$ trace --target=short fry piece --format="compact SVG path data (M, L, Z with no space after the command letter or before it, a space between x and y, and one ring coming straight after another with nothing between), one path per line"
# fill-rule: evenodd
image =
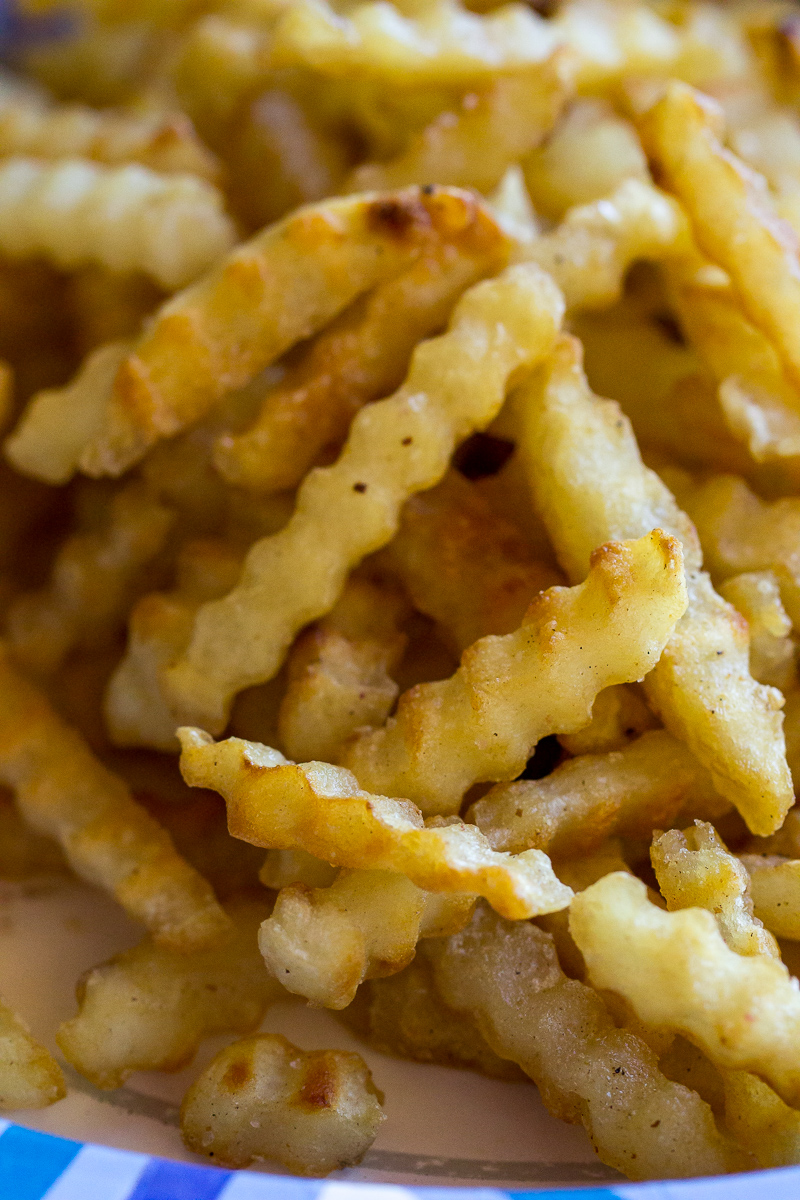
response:
M61 721L42 694L13 667L6 646L0 646L0 780L15 791L16 802L26 820L38 831L58 839L72 867L80 877L109 891L135 919L142 921L161 944L186 951L208 944L226 934L229 924L208 883L177 853L168 834L133 799L124 783L96 760L79 734Z
M299 883L281 890L271 916L260 926L259 947L269 970L289 991L305 996L310 1002L334 1009L342 1009L352 1002L357 989L365 979L396 974L412 960L419 938L444 936L458 931L469 920L475 900L471 895L441 895L422 891L404 876L384 871L343 871L330 887L310 889Z
M66 1095L66 1087L61 1069L47 1049L34 1039L25 1025L6 1004L0 1001L0 1111L14 1111L20 1109L35 1109L48 1106Z
M140 459L152 444L197 422L226 392L242 386L294 344L317 331L366 290L399 273L424 252L449 243L474 246L497 245L503 238L487 211L472 195L439 188L431 194L413 188L405 192L330 200L302 208L235 249L201 281L164 304L120 368L109 393L104 396L105 410L102 426L85 447L80 468L90 474L118 474ZM88 395L81 403L97 403Z
M740 856L740 861L749 874L749 887L755 914L772 933L779 937L800 941L800 860L775 855L745 854Z
M709 775L685 745L664 730L648 731L621 750L599 755L584 755L564 762L545 778L498 784L472 806L467 816L480 828L495 849L516 852L535 846L556 857L589 853L609 835L648 839L654 826L670 825L680 812L695 806L702 811L724 810L725 803L714 790Z
M796 647L791 639L792 623L782 603L779 581L773 571L743 573L733 576L719 586L720 595L734 606L747 620L750 630L750 672L759 682L775 686L785 693L790 690L795 680L796 662Z
M723 117L715 103L681 82L671 82L665 95L641 119L640 130L646 150L654 161L667 189L675 193L687 209L700 248L730 275L748 317L772 339L795 383L800 383L800 266L796 236L787 224L780 220L770 202L765 181L722 146Z
M217 1033L247 1033L258 1026L267 1008L284 994L282 987L266 970L257 945L257 930L269 906L265 900L237 899L225 906L232 921L232 935L227 941L211 949L181 955L148 939L86 973L78 985L78 1014L60 1025L56 1041L69 1062L97 1087L109 1089L120 1087L131 1073L140 1070L176 1071L191 1061L202 1039Z
M520 627L510 635L483 638L465 651L460 668L449 680L418 685L401 696L396 715L381 729L364 733L351 744L343 759L366 789L411 798L426 813L456 813L466 791L478 781L513 779L520 774L539 739L550 734L572 732L588 722L596 693L608 686L641 678L655 665L686 604L681 552L677 541L656 530L635 542L606 544L595 552L587 580L573 589L551 588L534 599Z
M573 582L584 577L592 550L607 539L637 536L657 525L681 539L685 553L689 604L658 663L643 684L648 698L672 734L684 741L712 776L716 790L736 805L753 832L767 834L779 827L794 798L782 730L782 695L775 689L760 685L750 676L748 627L738 613L718 596L702 568L702 557L694 528L660 478L644 466L630 425L617 404L594 396L582 371L580 344L564 337L547 367L522 388L515 399L517 430L537 508L545 522L562 566Z
M658 1069L655 1053L633 1033L617 1028L600 997L589 987L562 974L551 937L529 923L508 924L480 905L470 926L446 941L425 943L424 956L432 963L436 985L447 1005L473 1018L494 1052L519 1064L540 1088L545 1104L554 1116L585 1126L602 1161L634 1179L692 1176L742 1169L743 1157L718 1133L710 1107L689 1089L668 1081Z
M508 386L520 371L540 361L552 346L563 311L561 297L551 280L534 265L519 265L474 286L458 301L446 334L417 345L406 381L393 396L362 408L354 420L345 447L334 465L311 472L300 487L294 516L280 533L256 542L247 555L240 582L224 599L203 606L195 619L192 640L184 656L164 673L164 694L178 715L216 732L223 730L234 694L245 687L268 680L276 673L297 630L332 609L352 566L390 541L398 526L401 506L408 497L438 482L456 445L474 430L485 428L499 412Z
M515 858L493 852L477 828L460 822L425 829L419 810L410 802L372 795L360 789L352 772L322 763L292 764L272 748L234 738L215 744L209 735L198 729L184 728L177 731L182 744L181 771L189 786L209 787L221 793L226 801L231 835L269 849L303 849L338 866L393 871L407 876L418 887L428 891L482 894L513 920L565 907L572 892L557 881L546 855L536 850Z
M584 957L593 985L619 992L645 1023L674 1030L699 1045L717 1066L750 1071L768 1082L789 1105L800 1105L800 995L782 961L765 955L743 957L728 948L711 913L697 907L668 913L650 902L645 884L631 875L614 872L574 897L570 913L570 932Z
M359 1163L376 1136L385 1115L381 1107L382 1098L362 1057L354 1052L330 1050L303 1052L278 1034L259 1034L226 1047L212 1060L188 1091L181 1107L181 1131L188 1149L210 1157L221 1166L244 1167L261 1158L275 1159L298 1174L319 1175Z
M682 831L673 829L655 836L651 849L651 861L669 912L690 908L703 908L713 913L726 944L737 953L744 956L763 955L780 958L777 942L753 913L754 904L750 894L750 878L744 865L728 851L713 826L697 820L694 826Z
M223 197L214 187L192 175L161 175L137 164L113 168L77 158L51 164L19 156L0 161L0 250L13 259L41 255L66 269L94 262L116 271L143 271L170 291L188 285L230 249L236 239L233 224L223 211Z

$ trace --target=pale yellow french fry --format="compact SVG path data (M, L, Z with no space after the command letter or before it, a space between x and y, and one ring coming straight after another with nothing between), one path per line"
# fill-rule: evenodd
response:
M342 454L332 466L312 471L299 490L294 516L279 534L256 542L247 555L240 582L224 599L202 606L195 619L191 640L183 657L163 673L164 696L181 720L192 719L217 733L224 728L233 696L244 688L270 679L277 671L294 636L304 625L331 610L351 569L367 555L388 543L398 528L401 506L410 496L435 484L444 474L454 447L474 430L485 428L497 415L509 386L520 373L542 359L552 346L563 311L561 296L550 279L534 265L519 265L474 286L459 299L446 333L417 346L405 384L390 398L364 407L355 418Z
M654 162L665 187L677 195L688 212L697 242L705 253L729 274L749 318L772 339L794 383L800 385L800 268L797 240L791 228L780 220L769 198L765 181L723 147L724 120L715 103L683 84L672 82L661 99L641 118L639 128L646 150Z
M800 1100L800 996L785 966L778 959L762 955L743 957L727 947L713 915L697 907L669 913L649 901L645 884L630 875L615 872L574 897L570 912L570 931L585 960L592 983L599 988L610 988L624 997L644 1023L677 1031L696 1043L720 1067L750 1071L769 1083L786 1103L796 1107Z
M744 956L761 955L780 958L776 940L754 915L749 876L745 867L725 846L713 826L705 822L698 821L682 832L674 828L654 837L651 849L651 861L669 912L691 908L703 908L713 913L726 944L737 953Z
M745 617L750 628L750 673L761 683L775 686L785 693L791 689L796 677L796 649L791 637L792 623L782 603L779 582L773 571L758 571L734 575L718 586L719 593Z
M302 849L335 865L359 869L392 871L405 875L425 891L483 894L512 920L565 907L572 893L555 878L547 856L535 850L514 858L494 853L477 828L458 821L425 828L419 810L410 802L378 796L361 790L350 771L323 763L291 764L275 749L233 738L217 743L204 731L185 727L178 731L182 746L181 771L190 786L210 787L224 796L228 809L229 828L233 836L265 848Z
M685 215L673 199L648 182L631 178L626 180L608 197L569 209L560 224L539 238L519 246L516 253L519 260L536 262L552 275L564 294L568 311L609 307L620 297L626 274L633 262L640 259L661 260L685 251L688 240L688 228Z
M495 849L516 852L533 846L558 857L590 853L610 835L648 839L652 829L671 824L685 810L712 815L724 811L728 804L715 792L709 775L687 747L662 729L647 732L621 750L600 754L587 754L565 761L542 780L522 780L497 785L470 807L468 818L476 823Z
M514 4L503 5L486 16L469 12L455 0L443 0L412 17L380 3L357 3L346 15L338 13L324 0L296 0L275 27L272 55L274 65L303 65L332 78L371 79L396 86L421 85L474 86L497 75L546 61L559 39L552 27L531 11Z
M15 155L0 162L0 250L12 259L43 255L63 270L94 262L116 271L143 271L168 290L175 290L193 282L229 251L237 238L233 225L223 208L223 197L213 186L191 174L164 175L137 164L112 167L77 158L51 163Z
M43 695L13 667L6 645L0 648L0 780L15 791L16 802L25 819L37 830L58 839L75 873L112 893L130 915L143 922L164 945L188 951L223 937L230 926L208 883L177 853L169 836L131 796L125 784L95 758L79 733L62 722Z
M34 1039L23 1021L0 999L0 1111L44 1108L67 1095L62 1071L48 1050Z
M122 624L144 570L163 548L174 522L174 513L147 492L139 480L122 487L111 499L102 527L78 529L62 543L45 588L17 597L8 614L8 638L16 659L38 673L49 673L57 668L71 649L89 641L96 645L116 633Z
M780 937L795 941L800 940L800 860L776 855L751 853L740 855L740 861L749 874L749 887L755 914L771 932Z
M450 242L460 245L496 244L502 237L488 213L472 195L446 189L412 190L398 194L360 196L307 206L238 247L198 283L165 303L120 366L107 393L77 389L74 406L104 413L78 457L81 469L90 474L118 474L141 458L152 444L197 422L225 393L246 383L299 340L316 332L363 292L404 269L424 252Z
M617 404L594 396L582 371L580 345L563 338L549 364L521 389L514 400L520 451L528 468L531 488L561 563L571 580L583 579L592 549L610 537L631 537L659 524L681 540L686 558L689 605L659 661L644 683L647 697L673 735L685 742L709 772L718 791L736 805L754 833L768 834L779 827L794 798L782 732L781 693L758 684L748 672L748 628L737 612L717 595L703 569L699 543L692 524L658 476L643 465L631 427Z
M297 883L280 890L272 914L263 922L259 934L259 947L269 971L289 991L305 996L310 1002L334 1009L343 1009L353 1001L358 987L366 979L397 974L411 961L421 938L446 936L460 930L470 918L475 900L470 894L439 895L419 889L405 876L385 871L342 871L334 883L326 887L311 888Z
M426 183L431 180L455 186L472 187L484 193L491 191L501 180L506 170L536 147L553 127L571 92L572 58L559 49L545 62L528 71L498 77L481 93L469 92L457 110L441 112L432 123L412 138L407 148L397 157L385 163L368 163L355 169L345 184L344 191L359 191Z
M494 241L460 247L447 246L441 254L426 254L406 272L384 283L350 307L318 336L303 359L266 393L257 421L242 433L224 435L216 441L214 465L229 483L260 492L295 487L325 449L337 449L345 441L352 418L364 404L387 395L400 385L417 342L441 330L462 290L502 266L508 249L500 236Z
M304 1052L280 1035L265 1033L246 1038L220 1051L189 1088L181 1108L181 1132L186 1145L196 1153L209 1156L220 1166L245 1167L256 1161L275 1159L299 1174L318 1176L359 1163L375 1138L384 1117L380 1094L364 1061L358 1053L333 1050Z
M654 666L685 608L686 596L681 554L676 540L657 530L636 542L608 544L595 552L586 582L573 589L553 588L534 599L520 627L508 636L483 638L464 652L459 670L447 680L419 685L402 695L396 714L382 729L363 733L352 742L342 758L366 789L410 798L426 813L456 813L468 789L476 782L516 779L537 743L547 734L572 732L588 722L595 697L602 688L642 677ZM600 655L597 647L613 638L614 654Z
M529 923L508 924L480 905L470 926L446 941L425 943L421 952L432 963L436 985L447 1005L473 1019L494 1052L519 1064L540 1088L544 1102L553 1115L585 1126L602 1161L636 1179L717 1174L746 1167L747 1159L717 1130L710 1107L688 1088L669 1082L659 1070L656 1056L645 1042L628 1030L618 1029L599 995L580 981L568 979L560 968L551 936Z
M84 158L112 165L136 162L157 172L193 174L214 184L220 176L220 165L211 151L200 140L184 113L162 114L140 114L97 110L80 104L54 106L44 94L23 86L15 79L0 77L0 152L3 156L22 155L43 159Z
M266 899L238 898L226 906L232 922L232 935L217 947L181 955L148 939L87 972L78 984L78 1013L60 1025L56 1041L68 1061L97 1087L108 1089L120 1087L131 1073L140 1070L177 1071L191 1061L202 1040L217 1033L246 1033L256 1028L268 1007L285 996L283 988L266 970L257 946L257 930L269 907Z

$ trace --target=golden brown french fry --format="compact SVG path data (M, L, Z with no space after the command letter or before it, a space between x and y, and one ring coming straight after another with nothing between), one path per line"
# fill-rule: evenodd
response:
M134 801L124 783L95 758L79 734L60 719L43 696L12 664L7 646L0 647L0 780L14 790L17 805L27 821L38 831L57 838L77 875L108 890L133 917L143 922L163 945L187 951L224 937L230 925L207 882L178 855L167 833Z
M571 893L554 876L547 856L536 850L514 857L494 853L476 827L457 821L425 827L419 810L411 803L363 792L349 771L322 763L291 764L275 749L233 738L215 744L204 731L185 727L178 731L182 746L181 771L190 786L211 787L227 800L229 828L233 836L265 848L302 849L337 866L392 871L406 876L425 891L483 894L514 920L567 906Z
M520 774L537 743L546 735L572 732L588 722L595 697L603 688L643 677L657 661L687 603L679 542L657 530L635 542L607 544L594 552L586 582L572 589L554 588L535 597L519 629L502 637L485 637L467 649L457 672L446 680L416 686L402 696L395 716L381 729L362 733L346 750L342 760L368 790L411 798L426 813L456 813L468 789L476 782L514 779ZM614 652L598 653L600 642Z
M686 561L689 607L644 686L649 700L673 735L685 742L709 772L718 791L736 805L753 832L767 834L780 826L793 798L782 730L782 694L757 683L748 672L748 629L739 614L717 595L702 567L702 557L694 528L660 478L643 465L630 425L615 403L595 397L582 371L580 344L564 338L547 366L517 393L515 409L520 451L528 467L531 488L561 563L571 580L583 579L592 549L609 537L630 537L658 524L682 540Z
M43 1108L66 1096L66 1088L62 1071L48 1050L34 1039L23 1021L0 999L0 1042L2 1049L0 1060L0 1111Z

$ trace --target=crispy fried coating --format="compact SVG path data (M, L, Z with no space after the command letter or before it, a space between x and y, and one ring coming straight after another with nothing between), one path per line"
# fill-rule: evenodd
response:
M226 908L232 923L231 937L213 948L182 955L149 939L85 973L78 986L78 1014L61 1024L57 1037L58 1045L70 1063L100 1089L118 1088L134 1070L178 1071L192 1059L202 1039L226 1031L244 1035L257 1027L268 1007L285 995L281 986L267 971L257 947L257 930L268 909L267 898L242 898L230 901Z
M352 772L323 763L291 764L274 749L232 737L218 744L204 731L185 727L178 731L182 746L181 771L190 786L210 787L221 793L227 802L229 828L234 837L268 848L305 850L338 866L399 872L426 891L482 894L513 920L565 907L572 893L554 877L548 857L535 849L515 858L494 853L476 827L457 821L425 828L420 811L410 802L373 795L360 789Z
M393 975L410 963L420 938L445 936L460 931L471 916L475 898L467 894L443 895L423 891L402 875L384 871L343 871L329 887L310 888L300 883L281 889L271 916L263 922L259 935L259 947L270 972L290 991L304 996L312 1002L333 1009L342 1009L352 1002L358 987L365 979Z
M449 679L412 688L401 697L396 713L382 729L364 733L355 739L342 759L367 789L411 798L426 813L456 813L467 790L476 782L513 779L520 774L538 741L549 734L574 731L588 722L594 698L602 688L643 677L657 661L686 605L682 556L677 541L656 530L636 542L609 543L595 552L586 582L571 589L553 588L535 597L520 627L509 635L481 639L464 652L459 670Z
M519 265L474 286L459 299L447 332L416 347L405 384L388 399L366 406L355 417L344 449L334 465L311 472L300 487L294 516L279 534L256 542L248 553L239 584L223 599L201 607L195 619L191 642L182 658L164 672L164 694L176 713L218 733L224 728L232 697L242 688L268 680L276 673L298 629L333 608L351 568L367 555L388 543L397 529L402 503L415 493L434 485L444 474L454 447L474 430L485 428L499 411L508 386L521 371L534 365L550 350L563 312L561 297L550 279L534 265Z
M58 839L73 870L87 881L105 888L164 945L188 951L223 937L230 925L207 882L178 855L168 834L134 800L123 782L94 757L80 735L60 719L40 692L13 666L6 646L0 650L0 780L14 790L16 802L24 817L37 830Z
M304 1052L278 1034L259 1034L239 1041L219 1052L186 1093L181 1110L181 1131L187 1147L223 1166L244 1167L263 1158L275 1159L298 1174L320 1175L359 1163L375 1138L385 1115L381 1107L382 1095L374 1085L370 1071L358 1053L333 1050Z
M644 883L628 874L610 874L575 897L570 910L570 931L585 960L593 985L620 993L644 1023L681 1033L699 1046L717 1066L753 1072L768 1083L786 1103L796 1107L800 1099L800 995L780 959L762 955L744 957L727 947L713 915L698 907L668 913L649 901Z
M643 465L631 427L616 403L600 399L591 392L582 370L580 344L563 338L548 366L517 394L516 415L520 444L538 509L547 526L560 561L571 580L583 579L592 549L610 537L631 537L659 525L680 539L685 552L689 605L654 670L648 675L644 686L648 699L673 735L684 741L710 773L718 791L736 805L754 833L767 834L779 827L793 799L782 728L782 695L775 689L759 685L749 673L748 627L738 613L717 595L702 568L701 550L692 524L658 476Z

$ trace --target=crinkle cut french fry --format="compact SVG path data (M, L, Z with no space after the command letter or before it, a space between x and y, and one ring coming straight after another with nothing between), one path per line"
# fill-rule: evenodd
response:
M661 260L686 249L687 225L685 216L673 199L650 184L637 179L627 179L608 197L570 209L552 231L519 247L516 254L521 261L535 261L552 275L562 291L569 311L608 307L620 298L627 270L638 259Z
M135 161L157 172L193 174L215 184L221 171L215 155L199 140L186 114L144 114L104 112L81 105L51 106L44 95L0 76L0 152L3 156L24 155L42 159L84 158L113 165Z
M490 424L502 405L506 390L518 373L540 361L552 346L563 311L561 296L549 277L534 265L520 265L475 285L460 298L445 334L417 345L405 383L390 398L366 406L356 416L342 454L332 466L312 471L301 484L293 517L279 534L256 542L248 553L239 584L223 599L201 607L195 620L191 641L183 657L163 673L164 696L181 720L190 717L216 733L224 728L232 699L238 691L275 675L293 638L302 626L331 610L350 571L363 557L387 544L397 530L402 504L413 494L434 485L444 474L454 447L469 434Z
M722 114L712 101L685 85L674 81L660 100L640 120L640 130L647 153L651 156L666 187L677 195L688 211L699 247L730 275L748 317L772 339L795 383L800 384L800 270L797 240L791 228L780 220L771 205L765 181L721 145L724 128Z
M163 71L174 44L163 32L137 23L126 23L113 26L91 22L73 31L73 35L29 45L22 55L26 73L62 100L77 101L96 107L134 103L148 86L153 86Z
M142 921L162 944L188 951L224 936L229 924L208 883L178 855L167 833L134 801L123 782L96 760L79 734L61 721L42 694L13 667L6 645L0 648L0 780L15 791L16 802L25 819L37 830L57 838L77 875L110 891L132 917Z
M569 755L603 754L624 749L633 740L645 732L659 727L659 722L647 705L639 687L628 685L616 685L599 693L592 708L591 722L582 729L573 734L559 736L559 742Z
M403 875L384 871L343 871L329 887L311 888L296 883L280 891L271 916L264 921L259 932L259 947L270 972L289 990L327 1008L342 1009L351 1003L359 986L365 979L391 975L403 969L413 957L420 938L444 936L461 930L470 918L475 899L469 895L439 895L421 890Z
M105 401L103 424L85 446L79 466L89 474L118 474L143 456L151 444L196 422L228 391L245 384L296 342L316 332L363 292L403 270L423 253L450 243L463 247L499 246L502 235L486 210L472 195L448 189L415 190L332 200L303 208L237 248L197 284L165 303L121 366Z
M340 1012L340 1018L364 1040L379 1051L415 1061L468 1069L492 1078L520 1082L527 1078L516 1064L502 1058L492 1050L467 1014L455 1012L444 1003L434 985L430 966L423 954L418 954L411 964L398 974L380 979L369 980L362 984L353 1003Z
M75 7L103 22L107 22L112 26L119 22L142 22L158 26L177 25L201 12L208 6L209 0L76 0ZM35 14L48 13L60 7L58 0L23 0L20 6L23 11Z
M147 746L155 749L174 752L177 748L175 733L176 723L162 696L159 681L161 669L175 658L188 639L194 617L201 603L227 593L238 579L242 562L242 553L229 544L215 539L196 540L183 546L178 556L176 586L171 592L149 594L140 599L130 614L126 653L110 679L104 699L104 717L112 741L118 746Z
M459 653L483 636L508 634L519 625L535 594L563 581L559 571L549 562L537 560L522 530L498 512L484 492L453 470L434 488L410 498L402 509L399 531L385 551L386 560L397 573L417 609L434 619L448 642Z
M659 1071L654 1053L636 1034L617 1028L598 994L579 981L567 979L559 966L551 936L529 923L508 924L480 905L469 927L447 940L424 943L421 951L433 966L435 983L446 1004L474 1020L493 1051L519 1064L539 1087L544 1101L553 1116L585 1126L602 1161L634 1179L665 1178L723 1173L746 1165L742 1155L717 1130L711 1110L693 1091L668 1081Z
M733 475L718 474L695 480L687 473L670 470L666 477L697 528L710 571L715 578L724 580L743 572L771 570L778 579L783 603L795 627L800 629L800 498L789 496L766 502L754 492L743 479Z
M278 727L281 745L295 761L337 761L342 748L359 727L383 725L397 696L398 687L390 673L398 665L408 642L401 625L412 613L406 598L388 584L352 576L333 610L326 618L300 636L291 649L287 663L287 683L280 706Z
M372 3L359 3L342 16L324 0L300 0L289 7L274 29L273 61L275 65L303 65L331 78L373 79L385 85L420 85L475 86L483 80L546 61L559 40L550 25L534 13L515 4L505 5L484 16L467 11L455 0L434 5L412 18L388 6Z
M740 855L740 861L749 874L749 889L756 917L776 936L795 941L800 940L800 860L779 855L749 853Z
M748 872L735 856L728 851L713 826L696 820L694 826L682 831L671 829L654 837L651 849L651 861L669 912L689 908L703 908L713 913L726 944L737 953L744 956L763 955L780 958L777 942L754 914Z
M785 693L790 691L796 677L796 646L791 638L792 624L783 606L778 579L772 570L734 575L719 586L720 595L734 606L747 620L750 630L750 672L758 682L775 686Z
M235 231L223 208L223 197L214 187L193 175L161 175L141 165L108 166L77 158L52 163L16 156L0 162L0 250L13 259L43 255L65 270L93 262L117 271L143 271L166 289L174 290L193 282L229 250L235 241Z
M267 911L267 899L238 898L225 906L232 922L232 935L217 947L180 954L148 939L87 972L77 986L78 1014L61 1024L56 1041L68 1061L97 1087L109 1089L120 1087L131 1073L138 1070L176 1071L191 1061L202 1039L220 1033L247 1033L257 1027L268 1007L285 995L281 986L266 970L257 945L257 930Z
M185 727L178 731L182 746L181 771L189 786L209 787L223 795L227 803L229 829L233 836L270 849L303 849L335 865L357 869L394 871L404 875L426 891L483 894L511 919L522 919L536 912L557 910L567 905L571 892L557 881L546 855L534 850L515 858L494 853L476 828L459 821L425 828L420 812L412 803L362 792L351 772L322 763L291 764L277 750L233 737L216 744L204 731Z
M668 913L649 901L645 884L633 876L615 872L574 897L570 912L570 931L585 960L593 985L619 992L646 1024L673 1030L695 1042L717 1066L750 1071L766 1081L790 1106L797 1107L800 1097L800 994L781 960L763 955L745 957L728 948L711 913L696 907Z
M25 593L14 601L8 615L8 638L16 660L39 673L49 673L57 668L71 649L90 639L93 645L118 632L144 571L164 546L174 522L174 513L149 494L138 480L122 488L110 499L103 527L79 529L63 541L53 565L48 583L40 591Z
M53 839L37 833L24 822L13 802L12 795L0 793L0 879L22 880L37 875L61 874L67 872L67 865L59 846Z
M534 846L556 857L589 853L609 835L648 839L652 829L670 825L682 811L721 814L729 805L715 792L709 775L687 747L662 729L647 732L621 750L597 755L588 754L563 762L546 778L499 784L472 805L467 817L476 823L495 849L516 852Z
M369 163L355 169L344 185L347 192L424 183L433 177L444 184L474 188L484 193L491 191L501 180L506 170L536 147L553 127L570 93L572 59L559 50L545 63L532 70L497 78L488 89L477 95L471 92L462 100L460 110L442 112L421 132L413 137L401 155L386 163Z
M326 447L338 448L345 439L351 419L363 404L389 394L400 385L416 343L442 329L461 291L501 265L506 250L501 241L462 247L447 246L445 254L428 253L403 274L385 282L359 300L320 334L303 360L267 393L257 421L244 433L222 436L216 444L214 464L228 482L261 492L296 486Z
M0 1111L13 1111L21 1109L36 1109L48 1106L67 1095L62 1071L48 1050L33 1038L26 1026L7 1005L0 1000Z
M133 343L125 338L98 347L88 355L75 377L63 386L40 391L33 396L3 446L5 456L17 471L52 485L64 484L73 476L84 447L103 425L107 394L121 365L125 361ZM63 413L69 411L70 422L63 421Z
M653 668L687 604L682 558L678 541L657 530L635 542L606 544L594 553L588 578L574 589L553 588L535 597L520 627L508 636L483 638L465 651L458 671L447 680L419 685L402 695L395 715L382 729L361 733L346 750L342 760L368 790L411 798L426 813L456 813L467 790L476 782L513 779L521 773L536 744L547 734L572 732L588 722L595 697L604 687L640 678Z
M266 1158L276 1159L297 1173L316 1176L359 1163L375 1138L385 1116L381 1106L382 1098L363 1059L357 1053L334 1050L304 1052L277 1034L260 1033L221 1050L188 1090L181 1108L181 1132L187 1146L196 1153L208 1155L220 1166L243 1167Z
M780 826L793 798L782 730L782 694L756 683L749 674L747 625L737 612L717 595L702 568L702 557L694 528L660 478L643 465L631 427L617 404L594 397L583 374L579 342L564 338L546 367L521 388L514 400L519 447L528 468L531 487L561 563L570 579L583 579L591 550L610 537L631 537L658 524L681 539L686 559L689 605L653 671L645 678L646 695L670 731L687 745L710 773L718 791L736 805L754 833L768 834Z

